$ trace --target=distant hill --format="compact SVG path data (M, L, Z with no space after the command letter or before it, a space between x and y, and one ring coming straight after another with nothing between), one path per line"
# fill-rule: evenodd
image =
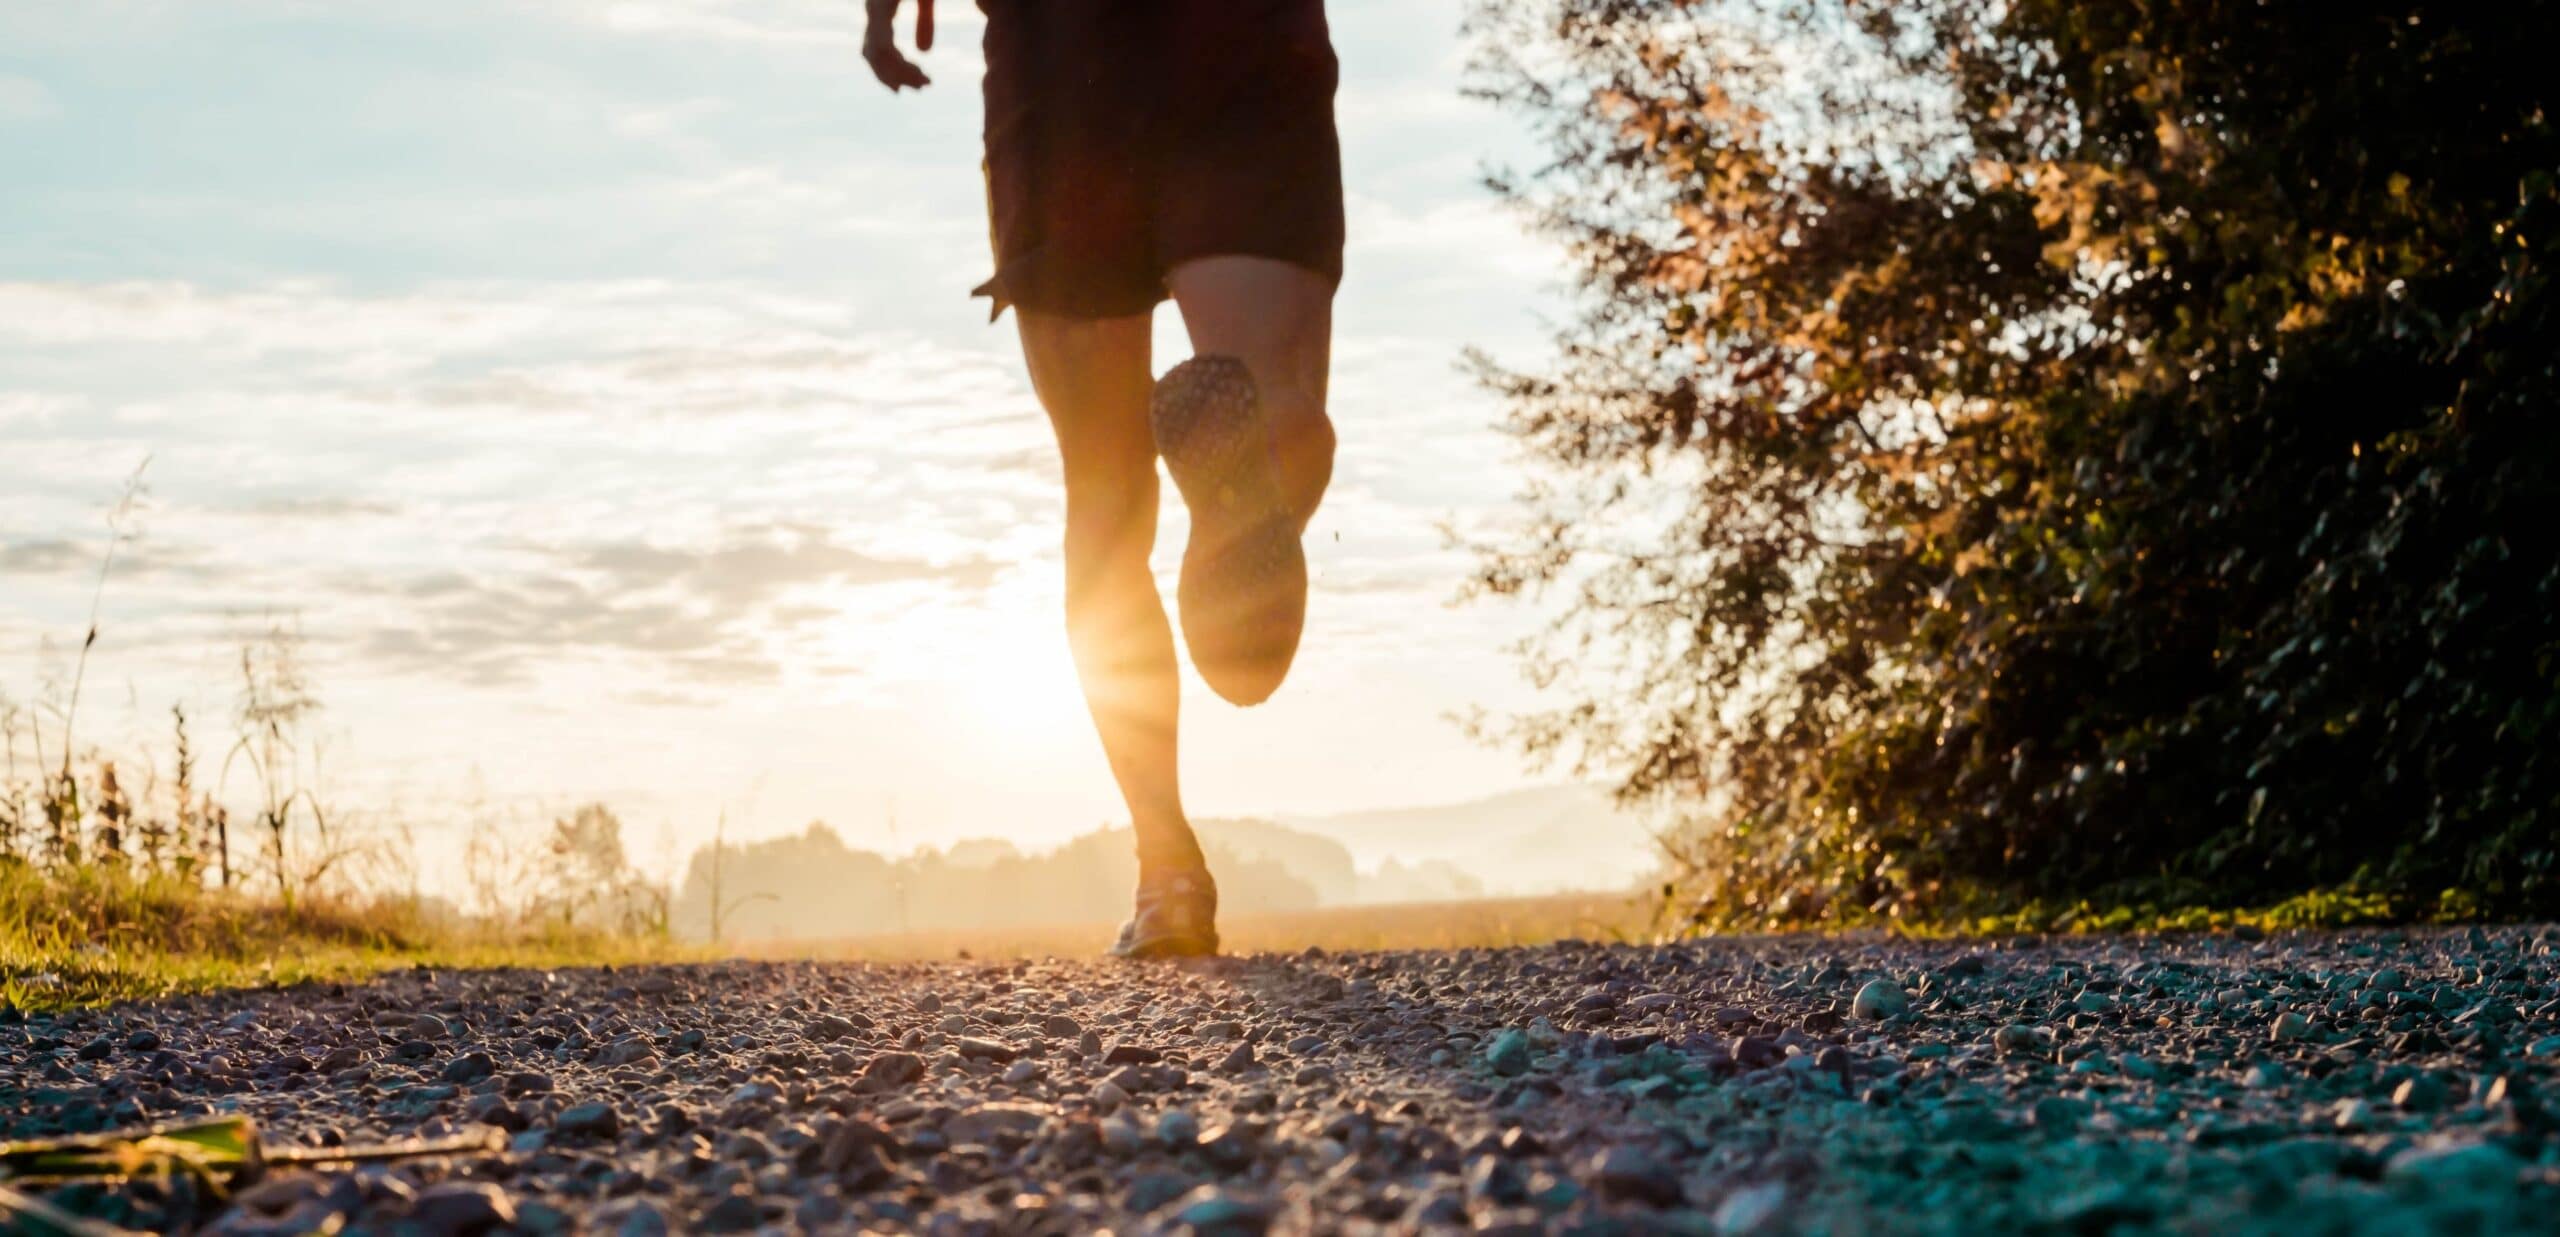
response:
M716 866L723 935L728 940L847 938L887 933L1012 928L1035 925L1108 923L1126 914L1136 876L1133 837L1127 828L1089 832L1048 851L1023 855L1007 844L969 841L945 851L926 850L894 859L850 846L829 826L814 822L801 833L725 847ZM1297 868L1350 876L1349 853L1326 839L1298 836L1263 822L1203 822L1200 833L1220 886L1222 908L1255 915L1310 910L1323 904L1321 893ZM677 889L671 918L677 933L696 940L709 935L714 899L714 853L708 848L695 852ZM1243 850L1225 845L1230 835L1245 839Z
M1640 816L1618 810L1604 790L1588 785L1567 785L1518 791L1462 803L1367 811L1340 815L1279 818L1281 826L1340 842L1364 871L1383 871L1387 865L1445 865L1477 879L1487 895L1513 895L1616 890L1638 883L1655 872L1660 857L1648 828Z
M1290 820L1208 819L1196 823L1220 885L1222 910L1242 914L1288 913L1328 907L1626 889L1651 870L1653 854L1646 831L1592 788L1560 787L1507 794L1469 803ZM1048 850L1028 854L1003 841L977 838L896 858L852 847L822 822L799 833L726 847L717 866L724 936L730 940L851 938L869 935L1107 922L1124 914L1136 869L1129 829L1091 831ZM713 900L713 852L697 850L677 888L673 917L677 932L697 939L708 934Z

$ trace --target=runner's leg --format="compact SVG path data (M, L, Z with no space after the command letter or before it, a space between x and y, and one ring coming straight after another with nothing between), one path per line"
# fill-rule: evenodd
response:
M1204 861L1181 806L1177 773L1178 672L1170 628L1148 563L1157 525L1158 481L1149 422L1151 325L1148 315L1087 319L1018 311L1019 332L1037 395L1048 412L1060 446L1066 489L1065 559L1068 633L1086 700L1137 835L1141 877L1200 868Z
M1183 315L1195 356L1231 356L1243 362L1252 376L1274 438L1273 447L1283 489L1303 529L1321 501L1333 471L1335 436L1327 411L1333 283L1328 277L1292 263L1264 257L1221 255L1193 259L1173 268L1166 279Z

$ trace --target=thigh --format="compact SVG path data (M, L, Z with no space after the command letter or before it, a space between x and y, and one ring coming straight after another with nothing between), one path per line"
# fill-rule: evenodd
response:
M1321 274L1295 262L1252 256L1225 255L1196 259L1178 266L1167 276L1196 355L1229 355L1244 361L1260 383L1287 388L1274 394L1292 396L1323 409L1328 386L1333 284Z
M1117 0L989 0L985 38L985 168L996 273L976 291L994 297L998 314L1008 305L1069 317L1104 318L1144 313L1163 298L1154 245L1159 143L1153 131L1156 109L1150 73L1155 57L1144 7Z
M1344 235L1343 187L1334 107L1339 75L1322 0L1163 0L1165 59L1161 168L1154 207L1156 257L1166 272L1198 259L1229 254L1265 257L1301 266L1334 284L1341 278Z
M1102 318L1069 317L1025 309L1017 314L1018 329L1034 388L1057 434L1071 504L1117 495L1153 497L1155 453L1148 414L1151 391L1151 317L1147 314Z

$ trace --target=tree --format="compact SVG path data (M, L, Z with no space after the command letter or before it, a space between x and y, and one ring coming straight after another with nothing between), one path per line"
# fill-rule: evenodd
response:
M666 930L666 894L642 877L629 862L618 817L603 804L594 802L553 821L540 867L544 889L539 900L568 927L601 921L616 930L639 934L660 934Z
M2560 221L2545 49L2560 29L2555 5L2346 4L2008 0L1484 0L1482 88L1538 120L1556 158L1503 186L1571 250L1587 293L1551 367L1485 371L1530 452L1549 465L1516 532L1486 547L1478 589L1496 597L1563 589L1561 619L1528 649L1530 673L1566 700L1509 730L1528 750L1614 773L1624 793L1688 806L1682 894L1710 922L1941 912L1972 901L2140 895L2255 900L2350 883L2411 903L2449 889L2505 912L2560 905L2550 832L2560 801L2560 630L2552 298L2538 258Z

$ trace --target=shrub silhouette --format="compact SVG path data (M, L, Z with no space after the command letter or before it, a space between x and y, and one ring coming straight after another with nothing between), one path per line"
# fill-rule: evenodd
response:
M2545 258L2555 236L2554 6L2091 4L2049 0L1489 0L1477 8L1481 87L1539 123L1554 161L1503 186L1571 248L1587 294L1551 366L1483 372L1509 402L1509 427L1548 469L1519 527L1487 544L1477 587L1494 596L1561 588L1571 602L1529 653L1533 676L1565 692L1563 708L1513 719L1511 739L1615 774L1625 795L1688 805L1680 894L1704 921L1836 920L2046 898L2129 897L2251 902L2348 884L2414 907L2446 890L2502 914L2560 908L2552 845L2560 731L2560 500L2555 500L2554 317Z

